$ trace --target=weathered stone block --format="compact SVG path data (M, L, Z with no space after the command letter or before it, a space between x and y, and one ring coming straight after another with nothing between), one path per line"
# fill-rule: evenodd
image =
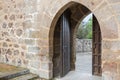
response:
M119 3L120 1L120 0L108 0L111 4L114 3Z
M53 68L52 63L45 62L41 62L41 64L40 69L49 71L52 70L52 66Z
M4 9L4 6L3 1L0 1L0 10Z
M40 38L41 34L41 32L39 31L30 31L29 34L29 38Z
M33 39L25 39L25 43L28 45L35 45L35 40Z
M43 61L49 62L49 60L50 60L48 56L43 54L38 55L40 56L40 61L42 61L45 62Z
M119 76L118 71L118 62L116 61L105 61L103 65L103 72L102 70L103 74L102 72L103 76L103 80L119 80L119 78L118 74Z
M2 26L2 28L6 28L7 27L7 23L5 21Z
M51 79L52 77L52 72L42 71L42 69L39 73L39 76L46 79ZM48 76L48 74L49 74L49 75Z
M39 69L40 67L40 61L38 60L31 60L30 59L29 64L32 68Z
M116 14L120 14L120 4L114 4L116 5L112 5L113 12L114 10Z
M19 55L19 50L14 50L14 55Z
M107 71L113 73L117 73L118 66L117 68L117 62L105 62L103 65L103 72Z
M15 20L15 15L13 14L8 18L11 20Z
M112 17L106 21L102 21L101 27L102 25L101 30L103 35L101 36L104 38L113 39L117 39L118 37L118 27L117 23L114 18L115 17ZM115 26L116 26L116 27L115 28Z
M25 59L27 60L23 59L23 64L26 66L28 66L29 62L29 60Z
M12 55L12 52L9 48L6 53L6 54L11 55Z
M14 44L15 49L16 48L19 48L19 45L18 44Z
M51 22L51 17L46 14L39 14L37 18L38 21L40 21L40 26L45 27L47 28L47 26L48 28ZM48 21L45 21L46 20Z
M36 60L36 61L40 59L39 56L39 54L31 53L26 53L25 56L26 54L26 58L33 61Z
M23 34L23 30L21 29L17 29L16 31L16 35L19 37Z
M3 47L8 47L8 44L4 42L3 45Z
M11 22L12 23L8 23L8 27L11 28L13 27L13 23Z
M103 43L102 44L104 49L107 49L115 51L120 50L120 41L103 41Z
M41 52L40 51L40 48L38 47L28 47L28 52L37 53Z
M42 46L40 55L48 55L49 51L49 47L43 47Z
M44 47L49 45L49 42L45 39L38 39L40 40L36 40L37 45L40 46Z
M24 21L23 24L23 28L24 30L28 29L32 27L32 23L29 19L29 21Z
M107 6L107 3L102 3L96 10L95 8L94 14L99 17L96 17L100 20L104 20L103 21L111 17L111 15L113 15L111 12L111 10L109 6Z

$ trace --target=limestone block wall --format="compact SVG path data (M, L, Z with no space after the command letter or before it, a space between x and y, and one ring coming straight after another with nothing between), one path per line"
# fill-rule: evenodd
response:
M92 39L76 39L76 51L77 53L88 52L92 52Z
M29 35L24 34L26 33L26 29L24 21L27 19L25 19L26 15L24 11L25 7L25 5L26 3L22 1L16 1L10 0L4 1L6 0L0 0L0 62L2 62L15 65L18 66L24 66L28 65L28 60L26 59L27 47L25 44L25 37Z
M17 66L25 67L30 69L31 71L32 72L37 74L41 76L40 67L43 68L47 69L48 68L46 63L41 61L47 59L45 58L40 58L40 53L44 53L44 55L47 51L43 49L47 49L49 48L44 46L44 42L45 42L47 41L42 39L45 38L44 35L43 35L46 30L46 32L49 31L45 28L38 26L38 20L37 22L38 16L38 11L37 4L39 4L38 0L0 0L0 62L9 64ZM41 65L45 65L44 67ZM44 74L45 73L41 74L44 75ZM44 57L43 54L42 56ZM42 32L43 30L44 32ZM41 36L42 34L43 36ZM38 28L39 27L41 28ZM46 48L43 48L44 47Z
M97 18L100 25L102 36L102 74L104 78L104 80L119 80L120 78L120 45L119 47L120 39L120 0L0 0L0 62L29 68L32 72L37 74L41 77L44 78L49 79L53 77L53 61L52 63L53 55L53 43L52 45L53 39L54 27L59 17L65 9L66 9L73 4L82 4L88 8L96 17ZM77 16L73 18L77 21Z

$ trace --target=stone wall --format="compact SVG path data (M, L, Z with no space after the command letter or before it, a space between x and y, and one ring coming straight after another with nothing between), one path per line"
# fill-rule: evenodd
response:
M25 11L24 8L25 10L25 5L26 3L22 1L16 1L10 0L6 1L2 0L0 2L0 48L1 52L0 57L0 62L2 62L15 65L18 66L24 66L28 65L28 61L26 57L27 50L27 46L24 41L26 36L28 36L25 34L26 32L25 26L26 27L24 22L25 22L26 18L25 20L26 15L24 11Z
M40 77L44 78L49 79L53 77L53 61L52 63L53 57L53 35L55 26L57 21L59 17L62 13L64 11L72 5L74 4L81 5L82 4L90 10L96 17L100 25L102 36L102 74L105 79L103 80L119 80L120 78L120 45L119 47L120 39L120 0L0 0L0 62L4 62L5 63L29 68L32 72L39 75ZM88 14L86 8L85 10L82 6L82 13L79 7L75 8L73 6L72 25L75 27L77 23L78 23ZM78 12L81 12L82 14L83 15L79 15ZM71 32L75 33L74 28ZM82 16L79 19L78 16ZM72 49L74 49L74 45ZM73 58L75 61L75 56L74 58Z
M47 66L45 62L41 62L42 60L43 59L39 57L40 53L45 53L41 47L40 49L40 44L44 44L42 43L46 40L42 40L42 38L40 38L41 33L39 33L43 30L41 28L43 27L38 28L37 23L38 9L36 5L38 4L38 0L33 1L25 0L0 0L0 62L9 64L17 66L25 67L30 69L30 71L39 75L41 75L40 68L40 67L43 68L40 64ZM45 46L43 45L42 45L43 47ZM43 73L42 75L44 75Z
M76 39L76 51L77 53L84 52L92 52L92 40L90 39Z

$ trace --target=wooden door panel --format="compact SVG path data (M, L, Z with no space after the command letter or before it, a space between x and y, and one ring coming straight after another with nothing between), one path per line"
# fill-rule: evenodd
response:
M69 19L70 15L69 17L69 11L66 11L62 14L61 19L61 51L62 57L61 55L62 60L61 58L62 62L62 66L61 69L62 67L61 73L61 77L65 76L70 70L70 24Z
M101 75L101 34L100 27L97 21L97 20L93 14L93 55L92 59L93 57L92 61L93 59L92 70L92 74L95 75L99 75L97 76Z

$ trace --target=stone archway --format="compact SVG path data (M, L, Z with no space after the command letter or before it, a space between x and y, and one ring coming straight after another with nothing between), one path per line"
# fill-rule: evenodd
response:
M76 36L76 31L79 26L78 26L80 21L91 12L89 9L84 6L80 4L76 4L78 3L74 4L73 4L66 10L65 11L61 16L57 22L56 26L55 27L53 38L53 54L54 52L53 57L53 75L54 77L59 76L66 76L64 75L70 71L70 68L71 70L75 69L75 58L76 60L75 55L76 55L75 46L76 38L75 40ZM93 49L93 54L96 54L95 56L93 55L93 74L100 75L101 75L101 52L102 52L101 50L101 46L100 46L97 44L97 41L95 42L95 40L99 39L96 36L99 36L100 38L99 40L101 44L101 33L98 35L97 35L94 37L93 46L94 46L94 43L96 43L95 45L98 45L96 50L100 50L100 51L97 51ZM97 21L95 17L93 17L94 21L92 22L96 22L98 23L94 23L95 25L93 29L93 31L97 31L97 28L99 28L99 23ZM64 21L68 19L64 19L65 20L61 22L61 18L64 13L66 14L66 17L70 14L69 18L67 18L70 20L66 21ZM69 48L70 45L70 52L69 49L68 50L69 52L68 54L67 51L67 45L64 44L67 44L69 43L69 45L68 48ZM95 66L98 61L94 61L96 60L97 60L98 58L100 63ZM68 39L69 37L67 36L65 35L71 35L70 36L70 39L70 43ZM64 37L65 39L65 41L62 41L62 37ZM65 32L68 32L68 28L70 31L70 33L67 33ZM64 28L62 32L62 27L65 27L65 30ZM62 47L66 48L66 49L63 50ZM65 25L69 24L68 27ZM63 35L63 33L65 33L67 34ZM65 47L63 46L61 45L65 45ZM94 34L98 33L97 32L95 33ZM67 43L65 43L66 41L66 39ZM65 59L63 58L64 56L65 58ZM97 56L99 55L100 57ZM66 56L71 56L69 57ZM68 37L68 38L67 38L65 37ZM66 53L64 53L65 51ZM66 62L67 60L67 64ZM96 69L96 73L95 71ZM98 32L99 33L99 30ZM68 71L65 71L66 70Z
M37 74L42 78L44 78L49 79L53 77L53 61L52 63L53 55L53 35L56 23L57 23L58 19L63 12L68 8L73 5L77 4L81 4L88 8L96 17L100 25L101 30L102 34L102 44L103 42L102 49L102 67L103 71L102 72L105 79L103 80L119 80L120 78L120 18L119 20L120 12L120 8L119 10L120 4L120 0L9 0L6 2L5 0L1 0L0 3L0 29L1 27L0 34L1 38L0 39L0 62L12 64L10 65L19 65L25 67L29 68L33 73ZM18 54L20 55L16 55L16 51ZM10 55L8 54L10 51ZM74 70L74 66L73 64L73 68Z
M55 15L53 20L52 21L51 28L50 26L49 41L49 47L50 53L49 53L52 58L54 54L53 53L53 37L52 37L54 32L55 26L57 22L59 17L62 13L63 12L69 7L75 4L81 3L85 4L85 6L89 7L89 8L92 12L93 13L94 13L97 18L99 23L100 23L101 33L102 31L102 37L103 41L102 41L103 43L107 41L107 39L109 43L109 39L116 39L116 41L118 37L118 33L117 28L118 30L117 25L115 29L112 29L112 27L110 28L108 28L109 23L105 23L110 19L110 15L112 14L106 15L108 14L107 12L103 12L104 15L100 16L102 15L98 13L105 10L102 8L106 7L105 8L109 6L105 6L106 2L102 1L102 2L100 1L101 4L98 3L100 2L98 1L88 1L88 3L86 3L83 1L77 1L75 2L71 1L72 2L67 2L67 4L62 6L60 6L62 7L57 9L57 14ZM103 44L102 49L103 50L102 53L102 67L105 68L103 67L104 65L104 64L107 60L103 58L107 55L104 56L104 48L107 48L104 46L109 44ZM104 76L109 75L110 77L113 75L110 75L111 71L110 70L109 74L106 74L105 71L103 72L105 73ZM112 32L108 33L106 33L110 30ZM99 6L95 5L98 4L100 5ZM114 22L116 21L112 20L114 24ZM104 69L102 70L104 70L109 71L105 69ZM74 70L74 66L73 64L73 68ZM75 3L77 2L78 2L79 3ZM104 7L101 7L102 6ZM109 11L110 13L110 10Z

